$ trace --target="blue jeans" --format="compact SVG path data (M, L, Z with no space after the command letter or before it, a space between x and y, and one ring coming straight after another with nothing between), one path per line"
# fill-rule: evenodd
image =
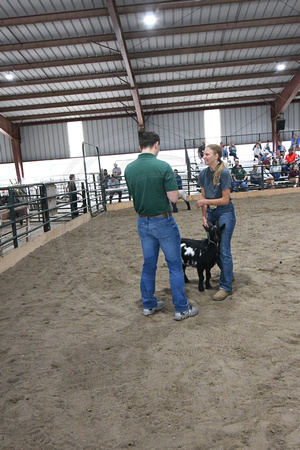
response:
M222 232L221 235L220 251L217 263L221 270L220 281L220 288L226 291L232 291L233 265L231 250L231 240L233 233L236 221L234 207L233 203L230 201L229 205L219 206L214 210L208 209L207 220L211 221L214 225L217 221L220 227L225 223L225 227Z
M242 188L246 191L248 191L249 190L247 185L247 181L232 181L232 189L238 189L241 185L241 189Z
M228 151L226 150L222 150L222 157L224 157L228 158Z
M161 248L165 256L169 271L169 277L172 294L173 303L175 307L175 312L181 312L185 311L189 308L189 304L185 294L184 274L183 273L181 255L181 239L178 227L173 217L170 216L165 218L150 218L138 217L137 226L139 236L141 241L144 258L144 262L141 277L140 287L143 303L143 307L149 309L154 308L157 304L157 299L154 295L155 289L155 280L159 250Z

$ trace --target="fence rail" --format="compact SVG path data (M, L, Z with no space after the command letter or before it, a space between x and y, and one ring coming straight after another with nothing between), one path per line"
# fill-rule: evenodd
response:
M86 174L85 180L76 180L76 190L71 192L67 181L51 183L42 183L0 187L0 256L18 247L33 237L48 231L83 214L89 213L93 216L106 210L107 203L121 202L131 200L124 177L120 177L119 186L109 186L99 173ZM202 190L196 186L200 171L204 168L188 162L186 171L179 171L182 181L183 187L189 195L196 195ZM287 172L284 172L284 166L280 166L276 173L271 173L274 177L274 187L279 188L295 185L289 178ZM251 182L250 172L253 164L243 166L248 175L248 189L266 189L263 174L261 186ZM299 179L295 184L299 186Z

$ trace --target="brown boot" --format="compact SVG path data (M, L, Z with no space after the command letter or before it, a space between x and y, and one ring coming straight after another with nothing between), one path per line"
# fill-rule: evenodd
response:
M226 299L226 297L232 295L232 291L226 291L222 289L218 289L220 290L215 294L214 293L213 300L216 301L222 301Z

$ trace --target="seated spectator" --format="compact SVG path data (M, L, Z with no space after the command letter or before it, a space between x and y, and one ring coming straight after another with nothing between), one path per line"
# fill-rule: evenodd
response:
M205 141L204 142L203 140L201 145L198 149L198 156L201 162L203 162L203 158L204 152L206 146Z
M291 147L292 147L294 143L296 145L296 149L299 150L300 144L300 139L298 138L296 133L293 133L291 141Z
M116 179L120 181L122 177L121 178L122 173L121 169L116 162L115 164L114 162L114 167L112 171L112 173Z
M179 195L179 199L182 198L186 204L187 205L187 209L189 210L191 209L190 204L187 200L187 194L182 185L182 179L180 175L179 176L178 171L176 168L174 171L174 175L176 179L178 188ZM178 212L177 204L172 202L173 211L174 213Z
M99 184L100 184L102 180L104 184L107 188L108 181L110 177L110 176L107 171L107 169L103 169L105 170L101 170L101 175L99 174L98 173L97 180Z
M278 163L276 159L274 159L271 166L270 167L270 172L274 178L275 181L280 179L281 173L281 165L279 164Z
M289 172L288 177L289 181L294 183L294 187L300 186L299 185L299 169L297 164L292 164L292 165Z
M233 156L235 161L237 158L238 160L237 153L237 149L233 142L234 141L231 141L229 147L229 156Z
M235 174L233 175L232 180L232 190L237 192L240 189L238 188L242 188L246 191L248 191L247 179L248 177L247 172L243 169L241 165L240 164L237 166L237 170Z
M231 169L231 177L233 180L233 176L238 172L239 161L237 158L234 162L234 166Z
M286 175L288 174L292 164L296 162L298 157L296 152L294 150L295 147L291 147L288 151L288 153L285 157L285 163L282 168L282 173Z
M257 142L253 148L253 153L254 161L256 160L260 161L261 157L263 157L263 155L264 155L261 148L261 145L258 143Z
M265 153L264 157L262 157L260 161L263 165L268 166L270 166L272 161L272 158L270 154L267 155L267 157Z
M113 173L108 181L108 183L107 187L110 191L109 192L109 200L111 205L113 197L116 193L119 197L119 202L121 202L122 194L122 190L120 187L120 181L116 178L114 174Z
M107 186L108 182L109 178L110 180L110 175L108 174L107 169L104 169L103 172L103 177L105 185Z
M261 170L263 170L263 180L265 184L266 182L267 187L270 186L271 188L275 188L275 183L274 178L271 174L269 170L270 168L270 166L261 166Z
M258 167L257 165L253 165L253 169L254 170L250 171L250 181L252 184L256 184L262 187L262 176L260 172L258 172Z
M258 140L255 144L253 148L253 151L257 145L262 151L262 149L261 140Z
M228 152L225 145L224 145L222 141L220 142L220 146L222 150L222 157L224 158L228 158Z
M271 151L271 147L270 142L268 139L264 147L264 151L268 151L272 156L273 152Z
M278 143L277 150L276 154L277 158L278 159L283 156L284 158L286 151L286 149L281 140L279 140Z

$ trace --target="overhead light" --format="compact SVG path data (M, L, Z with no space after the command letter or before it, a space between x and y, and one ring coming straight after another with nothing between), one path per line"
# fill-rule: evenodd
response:
M286 66L285 63L279 63L277 66L277 70L279 71L284 70Z
M14 77L15 77L13 73L9 71L6 71L4 75L6 79L10 81L14 79Z
M154 25L157 21L157 19L154 13L153 12L149 12L147 13L146 14L144 19L144 23L148 26L154 26Z

